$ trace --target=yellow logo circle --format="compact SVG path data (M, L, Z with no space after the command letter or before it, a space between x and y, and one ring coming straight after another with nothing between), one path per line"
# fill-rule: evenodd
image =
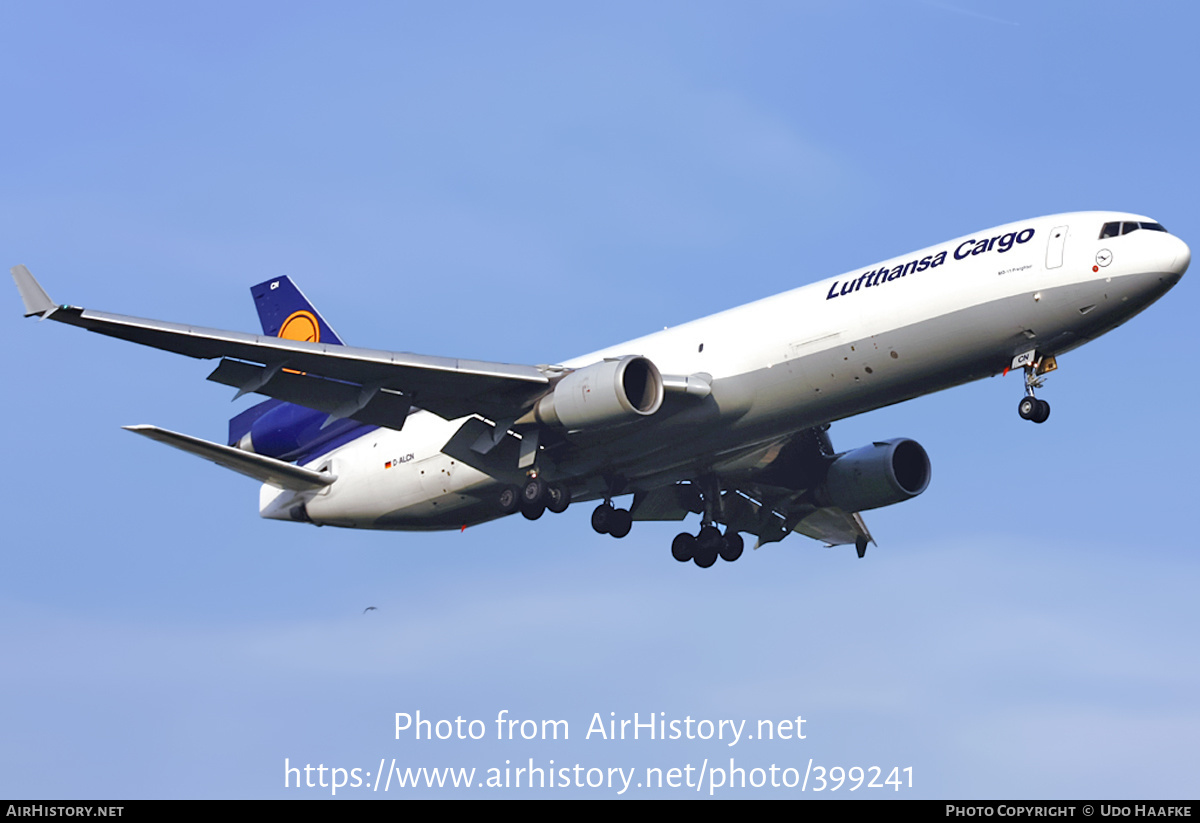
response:
M283 323L278 334L278 338L307 342L319 342L320 336L319 324L313 314L305 310L298 310L290 315Z

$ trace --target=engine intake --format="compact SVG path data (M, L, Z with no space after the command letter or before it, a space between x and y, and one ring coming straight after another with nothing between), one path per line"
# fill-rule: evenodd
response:
M641 356L627 356L619 358L608 359L571 372L559 380L552 391L537 402L534 413L538 421L546 425L575 430L612 426L654 414L661 406L664 395L663 379L657 368L648 358Z
M928 487L931 477L931 467L927 452L915 441L904 437L880 442L845 453L837 457L829 467L826 479L817 496L821 505L831 505L848 512L857 512L895 504L919 495Z

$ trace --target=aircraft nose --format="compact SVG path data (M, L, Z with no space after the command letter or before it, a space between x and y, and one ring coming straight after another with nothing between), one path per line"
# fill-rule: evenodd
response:
M1177 239L1180 248L1171 267L1172 272L1178 276L1182 276L1189 266L1191 258L1190 249L1185 242Z

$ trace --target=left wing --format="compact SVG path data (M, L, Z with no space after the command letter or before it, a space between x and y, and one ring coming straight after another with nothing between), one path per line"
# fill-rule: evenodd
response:
M109 336L201 359L223 358L209 378L217 382L329 412L333 417L350 417L377 425L400 429L410 404L416 404L449 420L475 413L494 419L511 419L526 409L550 386L552 370L532 366L476 361L290 340L93 311L67 305L56 305L23 265L11 270L29 316L40 316Z

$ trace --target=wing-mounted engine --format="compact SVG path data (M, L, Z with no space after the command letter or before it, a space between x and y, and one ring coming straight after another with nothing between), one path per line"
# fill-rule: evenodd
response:
M927 488L931 478L930 461L924 449L914 440L902 437L879 442L836 455L824 428L813 428L800 433L781 446L770 447L742 482L751 487L772 487L778 490L803 493L793 498L818 507L836 507L846 512L858 512L894 504L919 495Z
M658 412L664 397L663 378L654 363L644 356L626 356L606 360L569 372L556 383L553 390L538 400L529 417L546 426L574 431L607 427L629 422Z
M823 484L815 489L814 497L819 506L834 506L846 512L857 512L883 507L910 499L920 494L928 487L931 477L931 465L926 452L916 441L905 438L897 438L878 442L837 456L830 464Z
M678 536L672 550L678 560L693 559L701 566L711 565L719 552L713 548L723 541L736 543L738 531L756 535L759 546L780 541L794 531L831 545L854 544L860 558L874 541L859 512L899 503L921 494L932 479L928 453L915 441L903 437L879 442L841 454L835 452L827 434L828 426L819 426L737 456L717 466L702 492L705 504L701 532L694 537L686 534ZM723 536L708 526L713 523L727 526Z

